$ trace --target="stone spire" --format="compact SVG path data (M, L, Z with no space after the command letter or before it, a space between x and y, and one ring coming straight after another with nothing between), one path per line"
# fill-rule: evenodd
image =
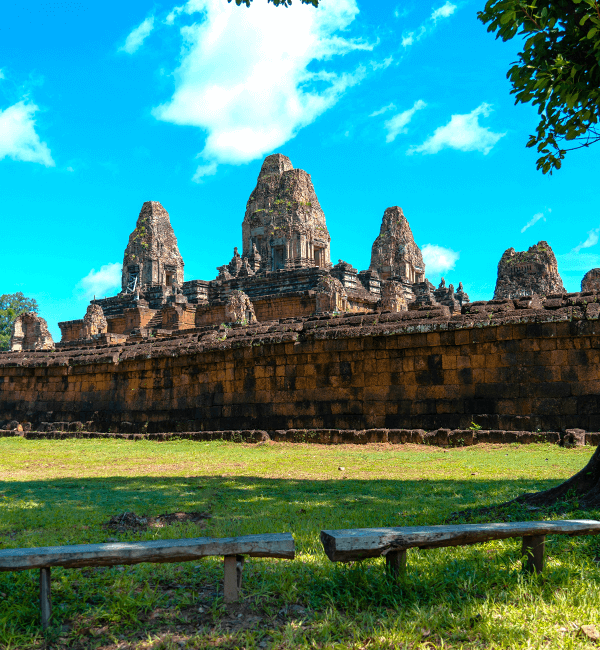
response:
M256 185L248 201L242 226L243 236L243 257L261 261L259 272L317 266L330 269L330 237L327 229L325 217L318 200L309 174L299 169L294 169L290 160L281 154L272 154L264 160Z
M169 214L158 201L149 201L144 203L138 218L135 230L130 235L128 244L125 250L122 273L122 292L132 292L143 291L152 286L172 287L174 285L182 286L184 263L178 249L177 240L170 222Z
M379 235L374 242L372 247L370 269L377 272L383 282L391 277L400 278L405 282L412 284L424 281L425 267L421 251L416 244L408 222L400 207L396 206L385 209Z
M513 248L506 249L498 264L498 275L493 299L509 299L536 294L542 297L551 294L565 292L562 280L558 272L556 257L547 241L540 241L526 251L518 252Z

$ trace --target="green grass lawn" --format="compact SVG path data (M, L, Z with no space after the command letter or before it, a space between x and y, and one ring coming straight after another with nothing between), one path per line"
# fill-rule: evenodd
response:
M222 601L222 559L210 558L194 563L87 569L52 569L53 624L44 639L39 626L38 571L0 573L0 649L25 648L354 648L581 648L598 646L579 631L581 625L600 625L600 538L555 536L547 538L547 567L542 577L524 575L520 569L520 540L505 540L467 547L408 552L408 574L396 585L386 578L383 559L345 565L332 564L325 556L318 538L322 528L440 524L454 511L504 502L526 491L535 491L555 485L583 467L593 452L591 447L567 450L550 445L479 446L446 450L422 446L335 446L174 441L170 442L99 440L32 441L0 438L0 548L165 538L293 532L297 549L297 560L249 559L245 568L241 603L227 606ZM111 517L126 511L152 516L165 513L202 511L211 514L202 524L180 524L138 532L115 532L102 527ZM600 511L580 512L574 503L552 512L508 511L507 518L600 518Z

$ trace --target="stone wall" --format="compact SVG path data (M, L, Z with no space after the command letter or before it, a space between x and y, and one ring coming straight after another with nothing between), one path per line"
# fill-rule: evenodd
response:
M317 311L316 300L316 295L313 290L304 292L292 293L284 295L263 296L252 300L257 320L261 322L267 322L281 319L294 318L302 318L309 317ZM224 302L210 305L199 305L196 310L196 317L195 321L196 327L208 326L227 322L225 311L226 304Z
M209 327L150 342L0 354L0 421L57 422L83 422L88 430L107 431L136 426L147 431L183 431L325 429L468 429L472 422L492 430L561 431L575 426L589 431L600 430L600 294L560 294L541 301L501 300L464 305L461 312L448 317L449 310L424 308L398 313L314 317L230 328Z
M304 292L292 293L281 296L267 296L252 300L258 322L271 321L290 318L304 318L309 317L316 312L316 295L313 290Z
M74 341L80 338L80 337L84 322L83 319L76 319L78 320L64 321L58 324L61 331L61 342L67 342Z

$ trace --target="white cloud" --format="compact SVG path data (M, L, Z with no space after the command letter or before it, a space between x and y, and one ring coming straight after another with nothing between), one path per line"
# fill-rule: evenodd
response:
M198 166L192 180L197 183L201 182L201 179L207 176L215 175L218 167L217 163L213 161L203 165Z
M486 127L482 127L479 123L479 116L487 117L493 108L487 103L483 103L468 114L460 114L452 115L449 123L436 129L432 135L421 145L411 147L407 153L415 153L434 154L446 148L456 149L462 151L481 151L485 156L506 133L493 133Z
M537 222L541 220L545 222L546 220L544 213L536 213L528 223L521 229L521 233L523 233L529 228L536 224Z
M416 42L421 40L425 36L431 33L441 19L450 17L454 13L457 8L458 7L447 0L444 5L434 10L431 15L418 29L402 34L401 40L401 44L405 49L411 46Z
M67 169L68 172L73 172L75 171L73 167L72 166L68 166Z
M396 108L395 103L391 103L373 112L368 116L371 117L375 117L380 115L388 111Z
M23 100L0 112L0 160L5 157L9 157L15 160L39 163L49 167L54 166L55 162L52 158L50 150L46 143L41 141L35 130L35 124L34 113L39 110L37 106Z
M178 16L183 12L184 8L183 4L182 6L178 6L176 7L169 13L164 21L164 23L168 25L172 25L177 17Z
M461 254L449 248L431 244L426 244L422 250L423 257L426 267L426 273L435 276L453 269Z
M446 18L452 15L457 8L457 6L448 1L442 6L432 12L431 16L431 20L435 23L441 18Z
M184 40L181 64L174 73L175 89L172 98L152 111L157 119L181 125L192 125L204 129L207 134L202 156L206 163L200 167L200 174L206 174L206 165L223 163L240 164L259 158L283 145L330 107L334 105L348 88L360 82L366 75L366 68L361 66L351 72L341 73L312 70L313 64L357 50L372 50L373 46L361 40L353 40L340 35L352 22L358 13L355 0L339 0L315 9L296 4L285 10L276 10L266 2L255 2L249 12L220 0L190 0L185 6L185 13L202 12L202 20L180 30Z
M4 73L2 69L0 69L0 79L4 79L5 77Z
M403 18L407 16L411 13L412 9L405 6L399 5L399 6L395 8L393 14L395 18Z
M401 43L404 48L406 48L410 46L414 43L415 39L415 35L414 32L409 32L409 33L405 35L403 33Z
M391 142L401 133L406 133L406 127L411 120L416 111L420 110L426 107L428 105L422 100L418 100L414 103L413 107L398 114L383 124L387 131L386 141L387 143Z
M370 61L369 66L374 70L386 69L388 67L393 63L394 59L392 55L391 55L381 61Z
M600 231L600 227L588 231L588 235L585 241L582 242L577 246L572 249L572 253L578 253L582 249L589 248L597 244L599 239Z
M127 37L123 46L118 49L127 53L132 54L138 50L146 39L154 29L154 16L150 16L143 21L139 26L133 29Z
M93 269L83 278L79 282L76 287L78 291L87 300L91 299L95 296L99 298L109 294L121 287L121 282L122 266L119 262L104 265L97 271Z

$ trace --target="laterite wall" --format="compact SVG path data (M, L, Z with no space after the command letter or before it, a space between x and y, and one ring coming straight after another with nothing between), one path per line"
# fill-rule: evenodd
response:
M558 431L573 427L600 431L600 329L597 304L568 305L566 297L563 307L536 310L516 309L494 311L494 300L489 308L449 318L435 311L307 319L228 330L208 328L175 338L146 343L44 352L0 353L0 421L19 420L33 423L63 421L85 423L86 430L207 431L246 429L276 430L280 429L467 428L474 421L485 429Z

